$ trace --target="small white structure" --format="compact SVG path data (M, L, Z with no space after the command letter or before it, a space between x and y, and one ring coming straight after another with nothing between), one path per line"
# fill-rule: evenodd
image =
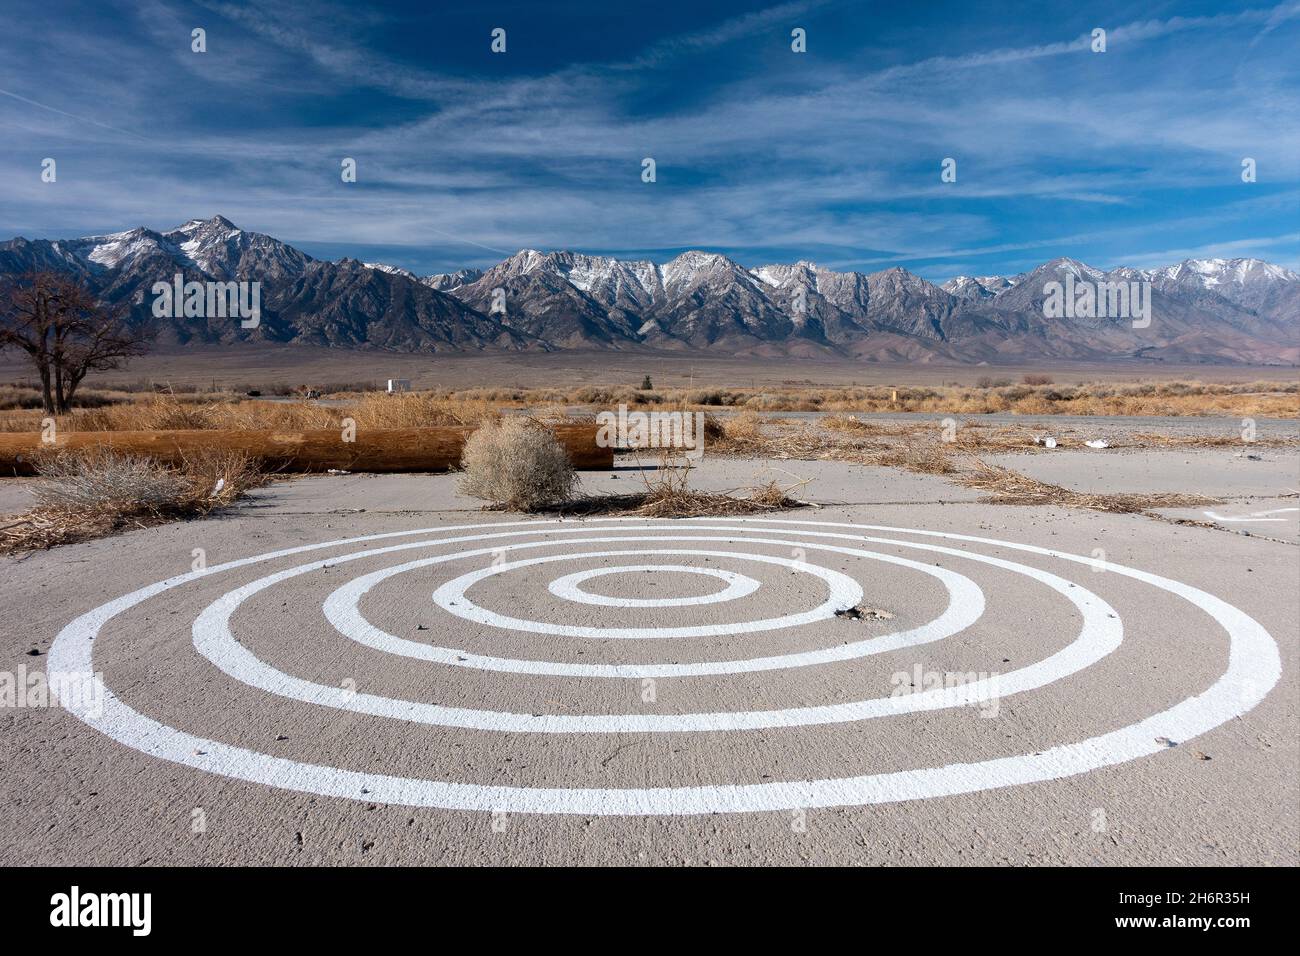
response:
M389 379L387 382L387 390L388 394L395 394L410 391L410 381L403 379Z

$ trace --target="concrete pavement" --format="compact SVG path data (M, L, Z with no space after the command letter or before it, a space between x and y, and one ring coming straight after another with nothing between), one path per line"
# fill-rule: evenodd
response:
M699 488L737 488L780 469L813 479L800 493L823 506L762 520L552 522L477 511L446 476L333 476L276 482L224 517L167 525L3 562L6 611L0 670L14 675L91 666L111 695L69 708L30 706L0 709L0 863L64 863L881 863L1295 864L1300 837L1300 720L1297 716L1300 553L1294 537L1247 535L1142 516L978 504L979 494L933 477L838 463L706 460L692 481ZM1233 492L1242 469L1178 451L1098 471L1124 490ZM1243 479L1219 511L1226 517L1293 500L1267 480ZM583 476L589 490L632 491L638 472ZM1130 488L1141 476L1182 474L1188 487ZM1249 474L1294 474L1290 451ZM851 601L873 613L861 619L833 613ZM1097 480L1079 467L1059 483Z

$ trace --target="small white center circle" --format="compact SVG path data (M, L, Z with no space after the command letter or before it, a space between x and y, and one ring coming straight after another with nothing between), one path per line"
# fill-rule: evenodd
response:
M751 594L760 587L760 582L744 575L719 569L704 568L681 565L626 565L614 567L584 570L563 576L552 581L548 587L551 593L562 599L585 604L626 608L676 607L717 603L737 599ZM718 578L726 582L726 587L716 593L698 596L655 598L626 598L594 594L582 589L581 584L596 577L629 572L654 572L695 574Z

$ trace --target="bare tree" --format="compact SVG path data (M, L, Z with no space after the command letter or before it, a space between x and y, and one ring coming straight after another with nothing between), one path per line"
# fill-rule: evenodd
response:
M70 276L54 272L30 272L7 282L0 292L0 350L12 346L26 352L39 377L45 412L53 414L66 414L76 390L89 372L120 368L127 358L147 352L148 329L129 325L125 308L102 306L87 289Z

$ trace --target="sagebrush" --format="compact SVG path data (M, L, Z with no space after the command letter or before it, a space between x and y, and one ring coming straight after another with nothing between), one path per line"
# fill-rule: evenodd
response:
M482 499L497 507L513 510L530 511L569 500L579 481L567 452L553 434L538 422L522 417L485 421L466 441L461 460L462 474L459 487L463 494Z
M37 549L94 538L130 527L144 527L165 521L204 515L229 504L265 480L257 462L239 453L215 452L192 456L175 466L101 447L92 449L47 453L35 461L39 478L32 490L36 505L0 529L0 553Z

